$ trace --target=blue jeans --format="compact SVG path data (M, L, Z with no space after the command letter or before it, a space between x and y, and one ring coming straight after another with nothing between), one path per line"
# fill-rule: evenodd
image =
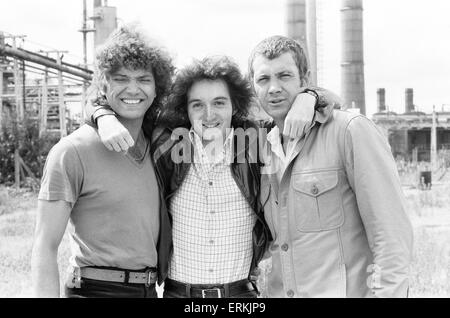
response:
M102 281L84 278L81 278L80 288L65 286L65 296L68 298L158 298L157 294L155 284L149 285L147 288L145 284L140 284L122 283Z

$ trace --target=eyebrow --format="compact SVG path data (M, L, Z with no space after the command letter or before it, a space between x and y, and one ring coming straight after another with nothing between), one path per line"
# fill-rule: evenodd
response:
M191 99L193 100L188 100L188 104L190 104L196 102L201 102L201 100L199 99Z
M287 74L285 73L292 74L293 74L293 72L289 70L282 70L276 73L277 75L282 74Z
M153 78L153 75L149 74L145 74L147 75L142 75L135 77L139 79L146 78ZM118 73L116 73L109 76L114 77L116 76L119 77L124 77L129 78L129 76L124 74Z
M216 97L213 99L214 101L219 100L227 100L230 98L223 96L220 96ZM202 100L200 99L190 99L192 100L188 100L188 104L190 104L196 102L202 102Z

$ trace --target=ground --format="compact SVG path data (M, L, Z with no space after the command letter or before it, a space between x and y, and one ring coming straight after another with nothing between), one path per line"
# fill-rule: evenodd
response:
M414 227L414 257L411 272L412 279L410 293L410 297L450 297L450 183L434 184L431 190L423 191L410 187L403 188L407 200L409 216ZM30 262L37 202L35 193L24 191L16 191L11 188L0 187L0 297L29 297L31 285L30 270ZM70 253L67 234L59 248L60 273L63 280L67 266ZM262 276L261 283L262 291L264 296L264 280Z

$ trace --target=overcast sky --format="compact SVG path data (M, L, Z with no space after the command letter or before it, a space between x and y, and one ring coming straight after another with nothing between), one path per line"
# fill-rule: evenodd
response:
M450 104L450 0L364 0L365 70L367 112L369 116L376 111L376 88L386 87L386 102L392 111L404 112L404 88L415 88L415 103L420 110L430 111L434 103L439 111L443 104ZM150 35L160 40L176 57L177 65L188 63L192 57L202 57L209 54L226 54L234 57L245 72L248 54L258 42L267 36L275 34L286 34L286 14L287 0L109 0L108 5L117 7L120 23L139 21ZM69 50L72 55L65 57L66 61L82 63L82 35L78 31L82 22L82 0L0 0L0 31L27 35L27 48L45 49L42 45L61 50ZM324 32L319 41L323 41L324 49L321 54L323 62L324 81L320 85L340 93L340 0L319 0L321 9L320 15ZM92 0L88 0L88 9L92 12ZM88 38L92 43L92 34Z

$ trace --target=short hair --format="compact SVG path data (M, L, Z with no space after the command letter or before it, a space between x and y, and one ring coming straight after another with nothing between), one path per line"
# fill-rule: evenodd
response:
M191 127L187 110L188 92L195 83L202 80L223 80L227 85L230 96L233 109L232 119L231 123L233 127L241 127L243 123L247 120L253 97L251 86L248 80L241 72L238 65L230 57L224 56L212 56L199 60L194 60L194 62L180 70L176 75L168 100L168 104L161 118L161 124L171 127Z
M248 65L248 75L251 82L254 75L253 62L258 55L261 55L270 60L277 58L287 52L291 54L298 68L300 79L305 81L309 85L309 65L307 51L303 45L294 39L288 37L276 35L267 38L260 42L253 50L249 58Z
M141 69L152 71L155 81L156 96L150 108L146 114L146 118L149 114L153 121L161 109L164 101L170 89L175 68L170 55L164 48L148 37L135 25L126 25L120 27L113 32L104 44L97 49L96 54L95 64L94 83L97 87L98 93L101 91L101 88L109 76L113 74L123 67L134 70ZM102 99L99 93L97 98Z

